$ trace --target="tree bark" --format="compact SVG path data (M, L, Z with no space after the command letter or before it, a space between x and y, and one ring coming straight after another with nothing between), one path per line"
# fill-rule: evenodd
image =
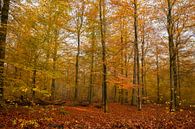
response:
M141 79L142 93L141 92L142 96L142 103L145 103L146 101L147 94L146 83L146 75L145 60L145 52L146 54L145 45L145 23L143 23L142 30L142 37L141 52Z
M124 62L123 57L124 55L123 50L123 44L124 46L123 39L123 32L122 32L124 28L123 25L123 20L121 17L121 23L122 21L121 25L122 24L120 28L121 30L121 39L120 37L121 43L121 76L125 75L124 74L123 66L124 68L123 64L123 60ZM121 86L121 90L120 93L121 91L120 98L120 103L123 104L124 102L124 87ZM122 85L124 83L122 79Z
M137 105L136 91L136 87L137 85L136 84L137 80L136 75L137 77L137 69L136 71L137 67L136 56L137 56L136 52L135 41L134 43L134 57L133 70L133 81L132 94L131 104L133 105Z
M78 44L77 49L76 62L75 68L76 68L75 82L75 92L74 95L75 93L74 100L77 101L78 95L78 86L79 74L78 76L79 70L79 62L80 48L80 31L77 35L77 46Z
M133 2L134 8L134 70L133 79L133 83L137 88L137 104L136 102L138 110L141 110L141 95L140 80L140 74L139 70L140 70L139 60L139 56L138 41L138 21L137 16L138 18L137 14L138 16L137 11L137 0L134 0L134 4ZM135 88L133 88L133 97L135 97ZM136 98L131 98L134 99Z
M173 3L172 5L171 0L168 0L168 7L167 22L168 39L169 45L169 54L170 70L170 97L171 95L170 99L171 97L170 102L170 111L173 112L176 110L175 94L175 86L176 84L175 79L176 79L174 75L175 73L175 60L174 47L173 32L173 26L172 11Z
M93 81L94 67L94 54L95 50L94 49L95 45L94 47L95 43L95 28L93 28L92 36L91 51L91 63L90 78L89 90L88 99L88 100L91 105L92 100L92 96L93 86Z
M143 32L142 37L141 52L141 78L142 92L142 96L145 96L145 80L144 82L145 74L145 70L144 72L145 68L145 64L144 66L145 60L145 54L144 50L145 46L144 48L145 42L145 35L144 24L143 26L143 31L142 29Z
M181 83L180 70L180 64L179 51L179 46L178 48L179 43L177 43L176 46L176 52L177 50L176 55L177 69L177 78L178 84L177 82L178 86L177 91L178 89L177 93L177 97L178 99L177 104L178 106L181 100Z
M57 44L58 40L57 42L58 33L56 29L54 35L55 33L55 37L54 41L55 39L54 43L53 58L53 73L55 73L56 69L57 54L58 46L58 42ZM51 91L51 99L52 101L55 100L55 93L56 85L56 81L55 77L52 78Z
M74 101L77 101L78 99L78 87L79 83L78 85L79 81L79 63L80 49L80 45L81 31L83 24L84 7L84 1L82 4L81 16L79 13L79 11L77 15L78 15L77 18L77 52L76 59L75 70L76 68L75 77L75 90L74 97Z
M156 46L156 72L157 86L157 102L159 105L160 101L160 83L159 70L159 57L158 50L158 46Z
M6 43L7 27L8 20L9 8L10 0L3 0L3 7L1 7L2 3L0 3L1 19L0 34L0 104L3 100L4 90L4 67L5 53Z
M118 93L117 95L118 91L118 87L117 84L114 84L114 102L118 102L117 97ZM116 69L114 69L114 76L116 79Z
M33 70L32 83L32 98L33 102L35 99L35 95L36 81L36 71L37 73L36 69Z
M103 106L104 112L107 112L108 111L107 98L107 73L106 58L106 50L105 35L105 2L104 0L100 0L99 3L99 9L100 25L101 40L102 48L102 71L103 75L102 73L103 78L102 83L102 94Z

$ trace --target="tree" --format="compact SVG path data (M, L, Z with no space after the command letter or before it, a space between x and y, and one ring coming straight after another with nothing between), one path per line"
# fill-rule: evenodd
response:
M175 54L173 34L174 33L173 30L174 25L172 15L172 10L174 5L174 1L168 0L167 3L167 10L168 8L167 17L167 30L168 34L169 50L169 56L170 72L170 84L171 96L170 107L170 111L173 111L173 113L176 109L176 99L175 92L176 92L175 88L177 87L177 83L176 68L176 56Z
M157 88L157 103L160 103L160 82L159 69L159 49L157 44L156 47L156 76L157 84L156 82Z
M190 44L190 41L192 36L190 28L192 27L191 20L191 13L193 9L193 4L192 0L159 0L157 3L159 10L164 10L158 13L158 18L155 19L161 19L159 27L162 27L163 24L165 26L160 30L161 32L161 38L163 39L167 38L165 41L167 40L168 42L169 59L169 73L170 73L169 77L170 83L169 81L170 91L170 109L171 113L172 111L174 112L179 103L178 98L180 98L179 95L181 91L179 89L181 81L181 64L185 62L181 62L181 56L184 51L189 53L191 48L186 47ZM163 32L161 31L166 31L168 36L163 36ZM182 43L179 41L182 36ZM185 47L185 51L181 49ZM188 60L189 59L191 57L187 56ZM187 69L183 69L184 71ZM180 42L179 44L177 43Z
M102 99L104 111L105 112L109 111L108 110L107 99L107 73L106 58L106 49L105 34L106 29L105 26L106 28L105 23L105 2L104 0L100 0L99 3L99 10L100 26L101 39L102 49L102 74L103 78L102 83Z
M92 101L93 96L94 82L94 69L95 65L94 67L95 61L95 53L97 41L96 40L96 33L97 29L96 28L98 24L97 25L97 20L98 10L96 9L97 3L93 2L89 5L90 7L87 17L88 24L88 28L90 47L90 70L89 81L88 98L89 103L93 102Z
M7 28L8 18L9 8L10 0L3 0L3 5L1 8L2 2L1 0L0 1L0 6L1 20L0 35L0 101L4 100L3 99L3 95L4 83L4 70L5 54L6 42Z
M93 91L92 93L93 89L93 81L94 67L94 51L95 47L94 49L95 45L95 31L93 27L92 34L91 39L92 37L91 46L91 52L92 50L91 57L91 61L90 76L90 80L89 89L88 100L90 104L92 101L92 95Z
M140 12L139 10L140 20L138 22L139 26L140 26L138 30L140 31L140 35L141 49L141 75L140 73L141 79L140 77L141 81L142 93L142 99L144 103L146 98L147 97L146 80L146 62L147 64L146 58L145 60L147 53L148 49L148 45L150 41L151 42L150 36L152 31L152 27L151 20L152 22L151 14L148 13L152 11L152 10L149 5L145 2L142 2L140 5Z
M80 8L78 3L77 7L76 14L76 27L77 43L77 52L76 56L75 71L76 69L75 78L75 93L74 98L76 102L78 98L78 93L79 77L79 60L80 52L81 36L82 30L81 30L83 26L84 18L85 2L86 1L82 1L81 3L81 7ZM81 13L80 11L81 9Z
M141 95L140 80L140 71L139 56L138 40L138 16L137 9L138 3L137 5L137 0L134 0L133 2L134 12L134 16L133 14L134 18L134 59L133 74L133 83L134 87L132 91L132 104L135 105L136 103L138 110L141 110ZM137 103L136 100L136 92L135 87L137 87Z

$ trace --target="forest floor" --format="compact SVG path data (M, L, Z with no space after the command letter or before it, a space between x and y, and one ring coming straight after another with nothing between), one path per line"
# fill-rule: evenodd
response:
M169 129L174 128L186 128L191 129L195 128L195 109L182 109L174 113L170 113L168 107L164 106L152 105L147 105L143 106L142 111L137 111L136 107L127 105L113 104L109 104L109 112L105 113L100 109L93 106L85 107L78 106L74 107L70 106L49 106L19 107L21 106L9 108L0 111L0 128L9 129L23 129L21 128L28 129L34 128L43 129L52 129L56 128L61 129L130 129L139 128L137 129L144 128L165 128Z

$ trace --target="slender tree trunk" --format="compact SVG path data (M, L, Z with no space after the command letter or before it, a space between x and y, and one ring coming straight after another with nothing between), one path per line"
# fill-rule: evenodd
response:
M179 45L181 41L180 37L181 37L180 33L179 33L176 38L175 45L176 43L175 47L176 45L175 50L175 57L176 55L175 59L176 57L175 61L176 59L175 64L176 64L175 67L176 71L175 69L176 73L176 75L174 76L176 76L175 80L177 81L176 87L175 91L176 89L176 107L179 107L181 99L181 92L180 87L181 89L180 74L180 65L179 50ZM179 29L178 26L177 24L177 29Z
M65 80L63 94L63 99L66 100L67 98L67 88L69 84L69 77L68 79L69 73L69 69L66 69L65 74Z
M145 49L144 51L145 47L145 23L143 24L142 33L143 31L142 37L141 52L141 79L142 93L142 97L144 97L144 99L142 99L142 103L145 103L146 101L146 95L147 97L146 92L147 94L146 87L146 82L145 77L146 79L145 74L146 74L145 67Z
M134 42L134 73L135 71L134 75L133 84L135 84L137 87L137 106L138 110L141 110L141 94L140 79L140 74L139 70L140 70L139 60L139 56L138 41L138 23L137 16L138 18L137 14L138 16L137 11L137 0L134 0L134 37L135 35ZM136 81L135 79L136 77ZM134 94L133 95L134 97Z
M180 72L180 63L179 52L178 48L179 50L178 45L178 43L176 48L177 52L176 54L177 64L177 74L178 88L177 87L178 92L177 90L178 96L178 105L180 103L181 99L181 85Z
M137 73L136 68L137 70L137 66L136 63L137 65L136 58L137 55L136 54L135 42L134 45L134 57L133 70L133 81L132 94L131 104L134 105L138 104L137 103L136 90L136 85L137 87L136 82L137 78L136 80Z
M145 94L146 100L147 98L147 93L148 95L147 90L147 85L146 76L147 74L145 64L144 65L144 70L145 68L144 75L144 84Z
M53 73L55 73L56 69L57 54L58 43L57 42L57 33L54 34L56 34L55 39L54 47L53 56ZM51 91L51 100L55 100L55 93L56 85L56 81L55 77L52 78Z
M91 60L92 58L91 63L91 67L90 74L90 78L89 91L88 100L91 105L92 100L92 96L93 86L93 78L94 64L94 54L92 54Z
M123 66L124 68L123 64L123 60L124 62L123 57L124 55L123 50L123 44L124 46L123 39L123 32L122 32L124 27L123 26L123 19L122 21L121 25L122 23L121 28L121 76L125 75L124 74L123 70L124 72L123 68L124 70ZM123 104L124 102L124 87L121 86L121 90L120 99L120 103ZM125 83L123 81L122 79L122 83Z
M157 102L159 105L160 101L160 83L159 70L159 59L158 50L158 46L156 46L156 70L157 74L156 72L157 86Z
M128 78L128 71L127 67L129 67L127 65L128 61L128 57L127 50L128 52L127 47L127 39L125 36L125 47L126 45L125 50L125 77ZM128 89L124 92L126 92L125 95L125 102L128 103Z
M51 89L51 100L55 100L55 87L56 79L52 78Z
M3 0L3 7L1 2L0 4L0 9L1 13L0 11L1 15L0 13L1 19L0 34L0 104L1 104L3 100L4 86L4 66L5 54L6 42L7 28L8 18L9 10L9 6L10 0Z
M82 6L81 15L78 11L77 24L77 49L76 62L75 67L76 71L75 76L75 90L74 97L74 101L77 101L78 99L78 87L79 83L78 85L79 81L79 63L80 49L80 45L81 31L83 24L84 9L85 7L84 8L85 3L83 1Z
M179 106L178 105L178 92L177 94L178 90L178 86L177 82L178 84L177 75L177 66L176 62L177 64L176 59L176 52L174 48L173 51L174 49L173 58L173 74L174 88L174 97L175 101L174 99L175 103L175 107Z
M138 43L136 48L137 50L137 78L138 92L138 97L137 95L138 98L137 99L138 103L137 101L137 106L138 110L141 110L141 105L142 99L141 95L142 96L141 92L142 94L141 90L140 81L140 69L139 60L139 56Z
M48 66L49 62L48 64L50 57L50 51L48 49L46 52L46 57L45 66L44 66L46 70L48 70ZM47 75L45 75L43 79L44 86L43 87L44 90L47 90L48 83L48 79L49 80ZM48 40L48 42L49 42L49 41Z
M88 99L88 100L91 105L92 100L92 96L93 86L93 81L94 67L94 54L95 50L94 49L95 45L94 47L95 43L95 28L93 28L92 37L91 52L91 63L90 78L89 90Z
M114 84L114 102L117 102L117 95L118 89L117 84ZM116 79L116 69L114 69L114 76Z
M175 89L174 74L175 72L174 67L175 63L173 62L175 62L174 49L173 34L173 28L172 13L172 6L173 6L171 2L171 0L168 0L168 7L167 22L168 37L169 45L169 50L170 66L170 92L171 90L170 94L171 92L170 97L171 95L170 99L171 97L170 104L170 111L173 112L176 110L175 94Z
M75 68L76 68L75 82L75 92L74 95L75 93L74 100L77 101L78 95L78 86L79 74L78 76L79 70L79 63L80 49L80 32L78 32L77 35L77 46L78 44L77 49L76 62Z
M102 91L103 95L102 93L103 106L104 112L107 112L108 111L107 98L107 73L106 58L106 50L105 35L105 2L104 0L100 0L99 3L99 7L100 27L101 39L102 49L102 64L103 66L102 71L103 75L101 76L103 76L102 85L102 89L103 93Z
M36 71L37 73L36 69L33 70L32 81L32 98L33 102L35 99L35 95L36 81Z
M145 35L144 24L143 26L143 31L142 38L141 53L141 78L142 92L142 96L145 96L145 85L144 80L145 76L144 72L145 74L144 68L145 70L144 62L145 64L145 56L144 51L145 39Z
M134 0L134 4L133 2L134 8L134 58L133 73L133 81L132 96L132 105L138 105L137 103L138 99L137 101L138 97L137 98L138 94L136 94L136 87L138 87L137 82L138 82L137 78L138 80L137 76L138 72L137 74L137 65L138 67L137 62L137 55L138 57L137 52L137 0Z

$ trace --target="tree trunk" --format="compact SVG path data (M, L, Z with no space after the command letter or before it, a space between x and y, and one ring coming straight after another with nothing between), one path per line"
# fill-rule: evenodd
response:
M159 70L159 59L158 50L158 46L156 46L156 69L157 75L156 73L157 85L157 102L159 105L160 101L160 83Z
M3 0L3 7L1 7L2 5L2 3L0 3L1 19L0 34L0 105L3 100L4 90L3 91L4 87L4 66L5 54L6 42L7 28L8 18L9 10L9 6L10 0Z
M128 78L128 67L127 69L128 65L127 67L128 61L128 57L127 50L128 52L127 47L127 37L125 37L125 47L126 45L125 50L125 77ZM128 88L125 92L125 102L128 103Z
M173 28L172 13L172 6L173 6L171 2L171 0L168 0L168 7L167 22L168 37L169 45L169 55L170 61L169 59L170 65L170 92L171 90L170 95L171 96L170 99L171 97L170 102L170 111L173 112L176 110L175 94L175 79L176 79L174 75L175 73L175 64L176 66L175 61L174 48L173 33Z
M177 94L178 101L177 103L179 106L179 104L181 100L181 84L180 71L180 63L179 52L178 48L179 49L178 45L179 45L177 42L176 49L177 53L176 53L177 67L177 76L178 86L177 91L178 89Z
M121 74L122 78L124 74L123 70L124 72L123 67L124 67L123 64L123 60L124 62L123 57L124 56L123 49L123 44L124 46L123 39L123 32L122 32L124 27L123 26L123 21L121 18L122 23L120 24L122 24L120 28L121 30L121 39L120 37L121 41ZM124 82L123 81L122 79L121 91L120 98L120 103L123 104L124 102L124 87L122 86Z
M176 57L176 52L174 47L173 51L174 49L173 56L173 77L174 85L173 83L174 87L174 97L175 101L174 99L175 103L175 107L176 107L178 102L178 97L177 99L178 95L178 92L177 94L178 88L177 84L178 86L177 82L178 84L177 75L177 70Z
M114 102L117 102L117 97L118 89L117 84L114 84ZM116 79L116 69L114 69L114 76Z
M51 99L52 101L55 100L55 87L56 79L52 78L51 89Z
M133 70L133 81L132 94L131 104L134 105L138 104L137 103L136 92L136 88L137 84L136 86L136 82L137 78L136 80L137 73L136 68L137 70L137 66L136 63L137 65L136 58L137 55L136 54L135 42L134 45L134 57Z
M33 70L32 83L32 99L34 102L35 98L35 94L36 82L36 69Z
M78 11L77 24L77 49L76 62L75 67L76 71L75 76L75 90L74 97L74 101L77 101L78 99L78 87L79 83L78 85L79 81L79 63L80 49L80 45L81 31L83 24L84 9L84 1L82 4L81 16Z
M103 68L102 66L102 71L103 75L102 73L103 78L102 83L102 94L103 106L104 112L107 112L108 111L107 98L107 73L106 58L106 51L105 36L105 2L104 0L100 0L99 3L99 7L100 27L101 37L102 51L102 62Z
M134 37L135 35L134 40L134 66L133 83L137 88L137 106L138 110L141 110L141 94L140 79L139 71L140 69L139 60L139 56L138 41L138 31L137 27L138 28L137 11L137 0L134 0ZM133 97L135 94L134 92Z
M95 51L94 49L95 45L94 47L95 43L95 30L94 29L96 28L93 28L92 37L91 52L92 50L91 55L91 65L90 76L89 89L88 100L91 105L92 100L92 96L93 86L93 81L94 67L94 53Z
M57 40L57 34L58 34L56 30L55 35L54 47L53 56L53 73L55 73L56 69L57 54L58 45ZM55 100L55 91L56 87L55 89L56 85L56 80L54 76L56 75L53 74L52 82L51 87L51 100Z
M78 44L77 49L76 62L75 68L76 68L75 82L75 92L74 95L75 93L74 100L77 101L78 95L78 83L79 75L78 77L79 69L79 62L80 48L80 32L78 32L77 37L77 46Z
M145 54L144 50L145 46L144 48L145 42L145 35L144 24L143 26L143 31L142 38L141 53L141 80L142 92L142 96L145 96L145 80L144 82L145 74L145 70L144 72L145 68L145 64L144 66L145 60Z

